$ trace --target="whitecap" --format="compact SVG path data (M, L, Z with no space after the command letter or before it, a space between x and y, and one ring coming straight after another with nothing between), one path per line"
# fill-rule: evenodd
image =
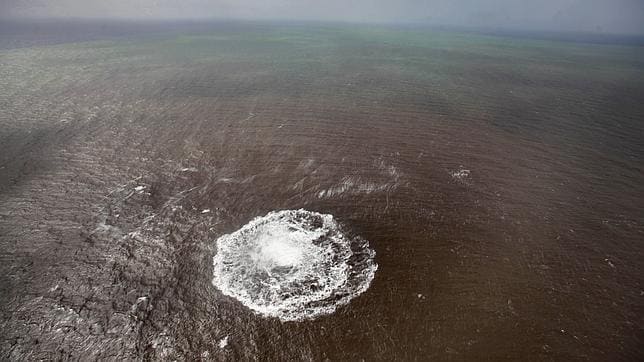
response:
M450 172L450 174L454 180L459 182L463 182L468 178L469 178L471 172L469 169L465 169L461 166L459 169L454 171Z
M221 349L225 348L228 344L229 338L229 336L226 336L220 340L218 344L220 349Z

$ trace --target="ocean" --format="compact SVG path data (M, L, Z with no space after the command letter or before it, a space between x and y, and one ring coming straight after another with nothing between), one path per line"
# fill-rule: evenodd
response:
M2 23L0 43L0 358L8 360L60 359L185 360L642 360L644 351L644 47L636 42L494 34L446 29L347 24L234 22L192 23L67 22Z

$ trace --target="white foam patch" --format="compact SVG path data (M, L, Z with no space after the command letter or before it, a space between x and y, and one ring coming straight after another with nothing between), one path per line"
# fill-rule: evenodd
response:
M265 216L256 218L235 232L221 237L217 241L217 253L214 257L213 283L221 292L238 300L244 305L263 316L276 317L284 321L308 319L334 312L338 306L344 305L368 289L378 267L374 260L375 252L370 249L367 241L359 237L349 238L343 234L340 226L331 215L301 210L274 211Z
M226 336L220 340L218 344L219 344L219 348L221 349L225 348L228 344L229 336Z
M471 171L467 169L465 169L461 166L459 169L454 171L450 172L450 174L454 180L461 182L463 182L468 178L469 178Z

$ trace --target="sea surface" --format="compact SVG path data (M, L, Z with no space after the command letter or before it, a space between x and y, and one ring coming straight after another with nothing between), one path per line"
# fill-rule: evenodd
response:
M0 24L0 358L6 360L460 360L560 360L635 361L644 359L644 46L623 41L582 42L569 38L495 35L440 29L316 23L108 23L44 21ZM274 211L302 209L334 217L347 239L367 241L378 270L350 300L313 317L286 321L253 310L213 284L217 240ZM291 268L310 260L290 239L285 247L278 237L266 246L270 264Z

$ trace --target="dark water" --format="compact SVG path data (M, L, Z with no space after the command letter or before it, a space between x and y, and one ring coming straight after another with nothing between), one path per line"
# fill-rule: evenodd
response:
M340 26L232 25L143 36L92 37L101 41L30 46L7 46L0 53L0 352L1 359L335 360L641 360L644 356L644 123L644 51L643 47L562 43L455 33ZM238 302L221 294L211 283L215 239L272 210L303 208L333 215L348 231L369 240L379 267L369 290L332 314L305 322L284 322L255 315Z

